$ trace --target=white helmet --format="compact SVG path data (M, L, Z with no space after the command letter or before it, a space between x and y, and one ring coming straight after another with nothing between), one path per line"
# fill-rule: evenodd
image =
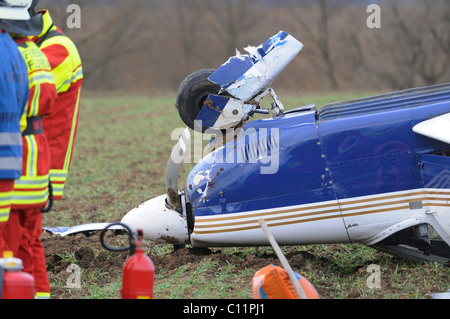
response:
M30 18L28 11L33 2L32 0L0 0L0 19L15 20L29 20Z

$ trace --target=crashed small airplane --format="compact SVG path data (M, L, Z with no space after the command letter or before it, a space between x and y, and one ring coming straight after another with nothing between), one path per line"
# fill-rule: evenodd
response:
M132 229L142 229L146 239L178 245L190 244L195 247L270 245L258 222L263 219L280 245L336 243L360 243L396 255L416 260L428 260L446 263L450 261L450 83L407 90L327 105L319 109L312 105L286 111L270 84L302 49L303 45L286 32L281 31L259 46L245 48L247 54L237 54L215 70L205 69L193 73L181 84L177 98L179 115L190 128L202 132L213 130L218 135L211 142L211 151L194 166L182 188L178 189L178 177L181 161L173 159L182 157L190 142L190 131L187 127L173 150L167 166L166 186L167 194L148 200L126 214L121 221ZM274 99L271 110L261 108L261 99L269 95ZM261 119L248 120L256 113L272 114Z

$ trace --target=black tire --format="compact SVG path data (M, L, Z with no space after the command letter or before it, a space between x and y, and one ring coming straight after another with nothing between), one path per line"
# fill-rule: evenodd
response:
M199 128L194 128L194 122L196 118L203 106L203 104L209 94L218 94L221 88L217 85L208 80L208 78L216 69L202 69L194 72L184 79L179 88L177 94L176 105L179 114L182 120L189 128L198 130ZM203 132L207 127L202 127Z

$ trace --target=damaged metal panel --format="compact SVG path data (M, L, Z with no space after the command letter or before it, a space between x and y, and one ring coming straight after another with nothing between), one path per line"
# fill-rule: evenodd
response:
M304 45L284 31L281 31L257 47L248 47L244 49L249 55L244 55L239 52L216 70L208 79L221 87L221 93L225 90L232 97L210 94L207 98L201 110L196 119L204 127L219 129L229 128L247 120L254 113L262 113L269 114L268 110L259 109L259 103L262 98L269 94L274 98L275 102L272 112L275 116L282 113L283 107L273 90L269 87L278 75L302 49Z
M234 97L243 101L247 101L253 98L267 89L279 74L303 48L303 44L284 31L281 31L269 39L258 47L249 46L244 49L249 55L243 55L237 51L236 56L232 57L214 72L209 78L210 81L217 84Z
M210 94L205 101L202 109L197 117L197 120L201 120L202 127L220 128L222 129L232 127L240 123L245 116L244 111L244 107L243 102L232 98Z

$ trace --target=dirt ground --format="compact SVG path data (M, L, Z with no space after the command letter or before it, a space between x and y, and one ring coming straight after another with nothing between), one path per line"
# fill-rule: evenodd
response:
M95 278L95 284L101 287L107 285L114 279L121 278L123 265L129 255L128 251L122 252L110 252L103 247L100 241L98 233L88 236L81 234L63 237L44 231L42 239L46 254L49 280L52 286L52 299L85 299L90 297L85 284L78 289L67 289L64 284L56 285L56 283L66 283L71 273L66 270L72 261L64 256L71 252L81 270L83 278L95 276L100 269L104 274ZM165 279L176 272L180 266L190 263L194 269L204 258L211 258L220 267L225 267L229 263L239 265L239 269L251 269L250 274L270 264L281 265L275 253L271 250L267 250L254 254L238 252L224 254L221 248L203 249L182 248L163 254L154 254L150 248L148 254L155 267L155 285L159 284L158 274L163 269ZM430 281L428 276L435 272L440 279L434 283L430 283L428 289L432 292L442 292L444 288L440 282L448 282L444 273L438 272L431 263L425 271L417 269L415 265L402 263L399 259L393 257L388 264L384 266L384 272L393 274L383 278L383 284L381 288L376 290L370 298L383 299L387 296L394 299L413 298L431 298L426 293L419 296L403 291L399 291L398 282L406 283L413 278L417 282L423 283ZM331 258L319 257L307 251L288 249L285 255L292 268L310 276L324 276L330 269L334 263ZM333 287L325 282L315 287L321 299L333 299L340 286ZM362 264L351 269L347 274L342 276L342 281L368 277L366 264ZM252 274L237 283L233 283L233 290L248 290L251 299L252 279ZM367 298L362 288L356 285L348 290L348 299ZM170 298L164 293L154 294L154 299L166 299ZM120 293L112 298L121 298ZM448 267L443 271L448 274ZM108 244L110 239L105 239ZM110 236L115 240L116 236Z
M106 276L99 277L96 282L100 287L106 284L113 278L121 277L124 263L129 256L129 251L111 253L102 246L99 233L89 236L82 234L63 237L44 231L42 241L45 249L48 268L48 274L50 282L66 282L71 273L66 271L71 261L63 257L68 252L73 252L78 265L84 274L94 273L100 269L107 271ZM230 263L239 265L241 269L246 268L256 271L270 264L281 265L275 253L247 254L243 258L238 251L235 255L223 254L221 248L203 249L182 248L163 255L153 254L151 250L147 253L155 267L156 276L159 270L163 269L169 273L174 272L181 266L190 263L194 267L205 258L210 258L217 262L217 267L224 266ZM56 288L52 287L52 298L62 298L79 299L87 297L87 291L82 288L78 289ZM306 263L306 258L314 258L314 256L299 252L285 255L292 268L306 268L314 272ZM235 289L251 289L251 275L247 281L242 282L242 287L235 287ZM317 289L320 295L327 295L326 290ZM154 295L154 299L165 298L165 295ZM155 284L159 283L156 278Z
M107 273L97 278L96 283L100 286L107 284L114 278L121 277L124 263L129 256L129 252L110 252L102 246L99 233L89 236L82 234L63 237L44 231L42 241L45 249L50 283L55 282L66 282L72 273L66 271L71 262L63 256L69 252L73 252L76 263L81 269L84 274L97 272L100 268ZM181 266L189 263L194 266L198 264L205 258L211 258L217 263L218 267L231 263L238 264L242 268L248 268L257 270L270 264L280 264L275 254L264 254L257 256L247 253L244 259L238 255L222 254L221 249L202 249L182 248L163 255L152 254L151 248L147 254L151 259L155 268L155 278L159 270L163 269L169 273L174 272ZM56 288L52 287L52 298L58 299L62 298L79 299L87 297L87 291L82 287L78 289ZM302 255L289 257L292 267L299 266L304 262ZM251 276L248 282L243 283L245 289L251 288ZM154 299L164 299L164 295L154 295ZM104 240L111 246L118 247L113 244L109 244L109 240ZM159 281L155 279L155 284Z

